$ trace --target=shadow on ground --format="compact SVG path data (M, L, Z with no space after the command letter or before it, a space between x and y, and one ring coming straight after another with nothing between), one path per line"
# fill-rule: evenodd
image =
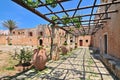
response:
M116 80L114 76L109 73L106 68L101 62L98 54L96 54L90 53L91 48L90 50L87 48L82 48L72 51L72 54L64 58L61 58L61 60L55 61L51 61L47 62L47 68L44 70L40 71L36 70L33 68L29 70L24 72L11 77L10 76L2 77L1 79L9 78L10 80L14 79L12 80L22 80L26 79L33 80L43 80L41 79L50 80L75 80L73 79L78 80Z

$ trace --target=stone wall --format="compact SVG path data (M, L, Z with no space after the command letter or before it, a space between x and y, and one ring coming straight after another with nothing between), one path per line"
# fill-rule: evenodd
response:
M2 36L1 34L0 39L0 44L8 45L8 40L7 38L9 37L12 44L12 45L16 45L31 46L39 46L40 44L40 40L42 40L42 45L47 46L45 47L49 47L51 43L51 36L48 28L47 25L40 25L35 28L25 29L21 29L15 30L12 32L12 36L4 36L4 35ZM68 34L67 37L67 43L69 47L73 48L75 47L75 43L77 43L77 46L80 47L81 47L80 44L80 40L82 40L82 46L89 47L91 44L91 36L87 35L88 36L80 36L76 38L70 34ZM62 46L66 40L65 36L66 34L66 32L60 29L56 28L55 31L54 43L56 43L60 46Z
M104 54L105 50L105 46L104 41L105 43L104 39L104 35L107 35L107 46L108 46L107 50L107 54L108 54L117 58L120 58L120 16L119 18L120 14L120 4L116 4L116 5L111 6L109 10L118 10L118 12L116 13L109 14L108 16L112 18L109 20L108 19L106 23L104 23L103 28L102 28L98 31L92 36L93 40L93 42L92 42L94 46L95 47L100 49L98 50L102 51L100 52Z
M5 45L7 44L7 37L9 36L4 36L6 35L2 36L0 34L0 44Z
M50 46L51 42L51 36L47 25L39 25L35 28L25 29L21 29L15 30L12 32L12 36L10 36L0 35L0 44L4 45L8 45L8 40L7 38L9 37L12 44L12 45L16 45L31 46L39 46L40 42L41 39L42 41L42 45L47 46L45 47ZM65 31L64 31L60 29L55 29L55 35L54 42L59 44L59 45L63 44L65 40L64 35L65 35Z
M80 42L81 39L82 41L82 46L87 47L91 46L91 36L89 35L85 35L87 36L81 36L77 37L76 42L78 47L81 47Z

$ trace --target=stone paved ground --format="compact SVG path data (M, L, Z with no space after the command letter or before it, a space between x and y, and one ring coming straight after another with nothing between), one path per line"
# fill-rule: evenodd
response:
M20 80L118 80L113 77L115 76L113 76L109 73L105 67L100 61L98 58L100 56L90 55L90 50L87 48L82 48L80 49L75 50L71 53L73 54L69 56L66 56L69 58L62 58L62 60L56 61L49 61L46 66L48 67L45 70L41 71L37 71L33 69L28 71L25 73L10 80L17 80L15 79Z

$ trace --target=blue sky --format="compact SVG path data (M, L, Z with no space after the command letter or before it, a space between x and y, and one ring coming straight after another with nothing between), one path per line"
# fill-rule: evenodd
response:
M35 27L39 24L47 24L47 22L43 19L42 19L36 15L32 13L24 8L15 3L10 0L1 0L0 5L0 30L3 29L7 29L3 27L1 23L6 20L12 19L12 20L16 21L17 24L19 28L30 28Z
M18 26L18 27L22 29L23 28L31 28L35 27L40 24L47 24L48 22L41 18L29 11L15 3L10 0L1 0L0 5L0 30L4 30L7 29L2 26L2 22L7 20L11 19L15 21L16 21L16 22ZM66 8L70 8L68 9L73 8L74 8L78 5L75 4L77 4L79 0L72 0L74 1L74 5L72 1L68 4L69 3L65 3L61 4ZM83 3L80 5L83 6L88 5L92 3L93 3L94 0L83 0ZM78 11L77 14L88 14L91 9L89 9L85 11ZM44 13L49 12L43 8L39 9L37 9ZM59 7L57 7L53 9L53 11L60 10ZM60 16L61 16L61 14L57 14ZM69 13L72 14L73 14L73 12ZM90 18L88 17L84 19ZM97 3L99 3L99 0L98 1Z

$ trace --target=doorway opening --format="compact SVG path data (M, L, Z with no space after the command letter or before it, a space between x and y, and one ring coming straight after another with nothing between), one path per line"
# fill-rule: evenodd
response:
M82 46L83 46L83 40L79 40L79 45Z
M107 54L107 50L108 44L107 39L107 35L104 35L104 53Z

